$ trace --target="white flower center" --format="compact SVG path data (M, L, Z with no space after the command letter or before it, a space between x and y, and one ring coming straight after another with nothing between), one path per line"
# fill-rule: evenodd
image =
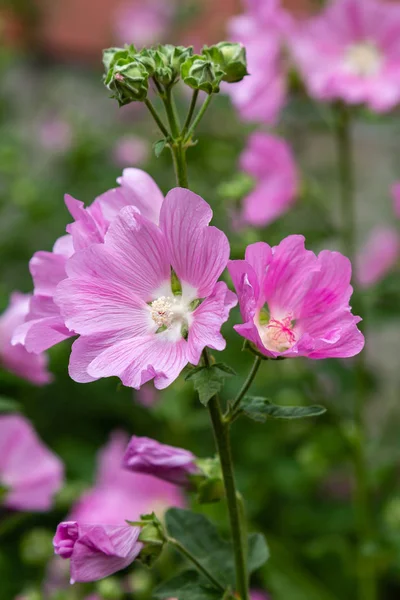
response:
M178 307L177 299L167 296L162 296L150 303L151 316L154 321L159 328L164 326L168 328L172 323L175 316L175 312Z
M375 75L378 73L381 67L383 58L380 50L374 43L368 42L360 42L350 46L346 51L344 61L346 68L351 73L363 77L367 77Z
M277 352L284 352L292 347L297 342L296 333L294 330L295 325L292 314L280 319L270 318L267 324L259 324L258 329L261 339L266 349Z

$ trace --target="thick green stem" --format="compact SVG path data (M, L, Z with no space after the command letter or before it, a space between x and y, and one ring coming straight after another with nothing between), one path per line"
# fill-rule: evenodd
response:
M167 542L178 550L182 554L191 562L193 563L200 573L201 573L218 589L223 592L225 592L225 589L201 563L178 541L176 539L168 537Z
M223 476L231 530L234 554L236 573L236 586L241 600L249 600L248 581L246 550L247 544L243 535L245 527L241 520L244 518L243 511L239 505L238 496L235 483L229 431L229 423L225 422L223 417L218 396L216 395L209 401L208 406L210 416L213 427L215 441L218 451ZM203 353L204 362L208 366L210 365L207 349Z
M170 86L166 88L166 93L162 97L168 121L170 126L172 137L175 141L179 138L180 134L178 121L176 115L174 108L172 94L172 89Z
M171 154L172 155L175 173L177 183L181 187L188 188L188 178L186 156L186 149L180 141L170 143Z
M378 590L377 577L373 559L368 553L368 548L372 546L373 536L371 524L371 513L369 503L368 480L368 468L365 453L365 436L364 405L367 389L365 378L364 356L362 352L355 360L354 367L355 389L354 422L356 432L352 455L355 478L354 503L355 515L358 534L358 596L360 600L378 600ZM339 178L340 183L342 244L344 253L349 257L355 268L356 244L356 218L354 172L354 159L352 145L351 115L348 107L343 104L338 104L336 110L336 128ZM359 294L355 293L353 305L358 314L363 314L363 307L362 298Z

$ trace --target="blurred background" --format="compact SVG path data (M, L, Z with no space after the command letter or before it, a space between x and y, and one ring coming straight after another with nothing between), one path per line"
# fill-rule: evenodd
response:
M71 220L62 200L65 192L87 203L113 186L124 167L133 166L148 170L164 192L175 185L169 156L166 152L156 159L151 146L160 136L141 104L118 108L102 84L101 49L131 41L140 46L161 42L200 46L226 39L230 18L244 9L239 0L122 1L110 0L2 0L0 14L0 305L5 310L11 291L30 292L32 285L27 263L36 250L49 250ZM355 518L351 501L353 482L347 446L352 435L351 423L353 387L348 361L315 361L298 360L264 364L253 390L280 404L324 404L329 411L317 421L256 423L243 421L233 428L233 443L239 486L247 500L250 528L265 532L271 549L271 560L255 577L254 586L266 591L272 600L349 600L355 597ZM138 393L120 387L114 378L80 386L68 377L69 341L49 351L53 383L37 388L4 371L0 375L0 393L17 401L44 441L62 458L66 467L66 482L51 513L13 515L4 510L0 516L0 599L9 600L22 593L33 599L78 600L96 592L101 599L132 597L139 600L151 598L152 574L135 567L131 574L95 585L68 587L64 571L52 561L51 540L56 524L66 516L79 497L95 480L96 456L114 430L149 436L166 443L186 447L202 457L214 453L207 412L200 407L190 385L181 378L161 395L150 386ZM229 234L233 257L242 257L246 244L262 239L273 245L289 233L304 233L310 249L339 248L338 201L335 148L327 113L294 85L274 132L287 140L292 148L300 176L296 202L287 213L263 229L236 223L235 217L244 195L238 160L251 131L271 128L242 121L226 94L216 97L199 130L199 144L189 151L190 186L213 206L216 224ZM400 325L400 279L396 259L390 270L364 290L370 398L367 409L368 439L367 457L370 471L376 546L368 549L377 565L382 579L381 599L400 598L400 425L398 356ZM395 110L381 117L360 111L355 128L357 228L357 244L361 250L375 226L400 226L394 220L390 188L400 176L400 114ZM251 354L241 353L242 340L233 333L231 320L224 333L230 343L222 358L243 377L252 363ZM322 3L303 0L287 0L284 6L299 20ZM204 510L227 529L221 506L211 506ZM167 561L158 567L160 576L171 568ZM187 106L187 97L182 93L178 100L179 107ZM228 381L227 398L239 383Z

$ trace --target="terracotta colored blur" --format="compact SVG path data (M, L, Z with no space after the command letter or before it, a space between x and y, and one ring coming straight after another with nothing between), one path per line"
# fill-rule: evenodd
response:
M37 37L44 52L59 59L68 60L81 60L98 61L101 49L113 42L112 30L113 22L113 15L117 6L124 0L34 0L40 12L40 27ZM226 20L233 14L241 12L242 5L240 0L197 0L201 10L193 19L189 20L184 31L179 31L170 37L172 43L186 42L190 39L193 44L213 43L224 37ZM312 0L283 0L284 5L297 13L304 13L312 5ZM188 1L193 5L193 0L177 0L178 7L184 7ZM147 0L130 0L139 3ZM14 22L13 30L14 39L16 27Z

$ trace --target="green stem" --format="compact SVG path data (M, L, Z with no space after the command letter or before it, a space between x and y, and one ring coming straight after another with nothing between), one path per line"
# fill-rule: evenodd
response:
M150 100L146 98L145 103L153 118L157 124L164 136L167 138L169 137L169 133L155 109Z
M256 376L262 361L260 357L256 356L254 362L250 371L242 387L238 393L234 401L229 414L233 415L239 407L241 401L245 395L252 384Z
M213 585L215 587L221 591L225 593L225 589L201 563L176 539L168 537L167 542L173 546L191 562L195 565L195 566Z
M243 515L238 500L238 495L234 478L233 463L229 431L229 424L224 420L221 409L218 395L216 395L208 402L208 407L211 420L213 426L214 436L220 460L224 483L230 523L234 554L236 574L236 586L241 600L249 600L247 562L245 549L247 544L243 537L244 527L242 521ZM207 366L211 365L206 348L203 353L204 364Z
M176 116L174 108L172 94L172 90L171 86L167 86L165 95L161 96L164 104L165 110L170 127L171 133L174 140L177 140L180 136L179 125Z
M204 101L190 128L186 136L185 137L185 141L188 141L193 136L194 132L204 115L210 103L212 98L212 94L209 94Z
M182 130L182 137L185 138L187 132L193 117L194 112L196 105L199 93L199 90L194 90L193 93L188 113L184 126Z
M364 405L367 388L365 378L364 355L362 352L355 360L354 373L356 391L355 395L354 420L356 432L352 455L355 478L354 505L358 537L358 595L360 600L378 600L378 585L376 572L372 557L368 556L368 547L372 545L373 540L372 521L369 503L368 478L368 467L365 452L365 436ZM354 269L356 252L356 219L354 169L354 158L352 144L351 114L348 108L343 104L337 104L336 127L339 178L340 184L342 231L342 239L343 251L350 258ZM358 314L363 314L362 297L356 293L352 304Z

